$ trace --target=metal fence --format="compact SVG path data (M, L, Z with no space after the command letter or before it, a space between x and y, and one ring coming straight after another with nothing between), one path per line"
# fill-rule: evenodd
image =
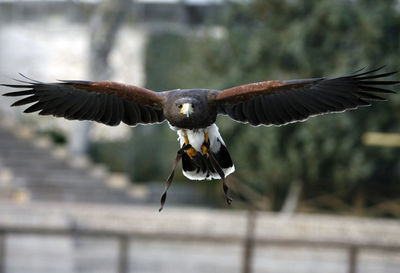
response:
M108 238L115 239L118 243L118 260L115 272L124 273L130 272L129 267L129 250L130 241L139 238L142 240L177 241L190 243L191 242L207 242L221 244L233 243L242 245L243 254L242 263L242 273L248 273L253 272L251 268L253 255L255 248L260 247L305 248L341 249L347 252L348 257L347 264L347 273L357 273L358 256L362 250L375 250L389 252L400 252L400 245L396 244L365 243L344 241L327 239L328 240L318 239L315 240L307 239L264 238L260 239L254 239L254 220L251 215L248 222L247 233L245 236L236 236L186 235L181 233L143 232L138 232L106 230L102 230L93 228L63 227L58 228L21 226L0 226L0 273L6 273L6 260L7 248L5 242L8 235L60 236L72 238L82 236L93 238Z

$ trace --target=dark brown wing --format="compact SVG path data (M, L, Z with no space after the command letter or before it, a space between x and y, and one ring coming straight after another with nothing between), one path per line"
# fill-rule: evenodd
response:
M362 73L334 78L322 78L306 79L286 81L271 81L249 84L231 88L221 91L216 97L219 113L229 115L232 119L242 122L247 122L253 125L282 125L293 122L302 121L311 116L327 113L337 112L341 112L348 109L354 109L360 106L366 106L370 105L369 101L382 100L386 100L375 94L390 93L396 93L380 87L384 85L393 85L399 83L398 81L378 80L375 79L389 77L397 72L383 73L374 75L372 74L382 68L374 70Z
M137 124L157 123L161 122L165 119L162 111L163 98L157 92L134 86L113 82L66 81L62 81L55 83L44 83L28 79L28 81L17 81L21 84L2 84L2 86L26 90L10 92L3 95L13 97L28 96L13 103L12 106L19 106L34 103L23 112L28 113L39 111L39 115L51 115L73 120L90 120L113 126L120 124L121 121L129 125L133 126Z

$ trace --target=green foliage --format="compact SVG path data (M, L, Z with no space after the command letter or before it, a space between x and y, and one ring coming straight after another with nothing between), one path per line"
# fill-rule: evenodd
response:
M42 135L48 137L49 137L52 142L53 143L57 145L63 145L67 143L67 141L66 137L61 131L57 130L47 130L43 131L39 131L35 132L39 135Z
M286 79L341 75L365 66L372 68L387 64L386 71L399 69L400 42L399 38L400 16L395 7L396 1L337 0L305 1L257 0L248 5L232 4L227 14L223 19L223 35L213 35L211 30L199 35L193 34L188 37L165 35L154 36L150 39L147 63L147 86L156 90L193 87L222 89L240 84L271 79ZM306 122L280 127L262 127L252 128L247 125L236 124L223 117L218 123L237 167L235 175L240 181L269 196L276 210L282 205L289 184L298 179L304 183L303 200L314 198L321 195L334 194L349 205L353 203L354 192L366 193L365 206L372 205L384 198L395 196L400 190L399 178L400 174L399 149L367 147L361 143L362 135L368 131L399 132L400 108L400 96L390 96L390 102L378 103L371 107L343 114L312 118Z
M91 158L94 162L106 164L111 171L116 172L124 172L128 170L129 162L128 163L129 156L131 152L128 148L129 147L127 142L121 141L117 142L113 141L104 141L100 142L92 143L89 152Z
M155 126L141 126L135 127L132 131L132 136L129 142L130 150L128 172L134 181L141 182L152 181L157 180L162 181L166 179L171 169L176 152L179 148L179 144L176 140L177 136L176 133L171 131L166 122L161 125ZM179 181L179 172L177 177Z
M146 74L148 77L146 87L152 90L162 91L182 88L188 88L189 81L181 77L180 70L182 69L181 64L184 63L188 55L188 51L189 43L184 36L178 34L166 33L156 33L151 36L147 45L146 64Z

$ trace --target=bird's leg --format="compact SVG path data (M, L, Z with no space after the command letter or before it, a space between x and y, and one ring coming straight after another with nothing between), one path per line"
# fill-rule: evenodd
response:
M225 196L226 201L228 205L231 205L232 201L232 200L228 195L228 193L229 189L225 180L225 175L221 167L215 157L214 153L210 151L209 154L211 156L209 156L211 164L220 176L223 182L223 189Z
M159 213L163 208L166 200L167 192L173 180L175 170L177 166L177 165L181 159L183 154L189 149L191 148L193 149L190 144L185 144L182 148L177 151L177 155L174 163L173 168L166 182L165 188L160 200L161 206L159 210Z
M187 136L188 135L184 135L184 139L186 147L188 145L190 145L190 148L188 148L185 150L187 154L190 158L190 159L194 160L193 159L196 155L196 150L189 144L189 140Z
M209 156L208 150L210 146L208 132L205 132L204 135L204 142L201 147L202 154L207 156L208 158Z

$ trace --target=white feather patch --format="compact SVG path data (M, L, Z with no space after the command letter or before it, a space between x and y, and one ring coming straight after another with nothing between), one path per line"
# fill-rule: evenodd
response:
M206 129L194 129L196 130L180 129L182 130L178 130L178 142L179 140L181 146L186 143L184 137L187 136L189 142L193 148L197 151L201 151L201 145L203 144L204 140L204 134Z
M220 143L225 144L219 132L218 127L214 124L204 129L196 129L192 130L186 129L178 129L177 132L178 136L178 140L181 146L185 143L184 136L187 135L189 142L195 150L201 152L201 147L204 142L204 134L208 131L208 135L210 144L210 149L214 152L218 152L220 148Z
M183 169L183 172L184 176L192 180L204 180L221 179L221 177L216 173L210 173L210 174L207 178L207 172L203 172L191 171L192 172L184 171ZM226 177L235 171L235 169L234 164L232 167L228 168L224 168L222 169Z
M210 144L210 149L215 153L216 153L220 150L221 146L221 142L225 147L225 144L219 132L219 131L218 127L214 124L210 126L208 131Z
M191 180L203 180L207 179L209 180L212 178L207 178L207 174L206 172L202 172L192 171L191 172L185 171L183 169L183 172L184 176Z

